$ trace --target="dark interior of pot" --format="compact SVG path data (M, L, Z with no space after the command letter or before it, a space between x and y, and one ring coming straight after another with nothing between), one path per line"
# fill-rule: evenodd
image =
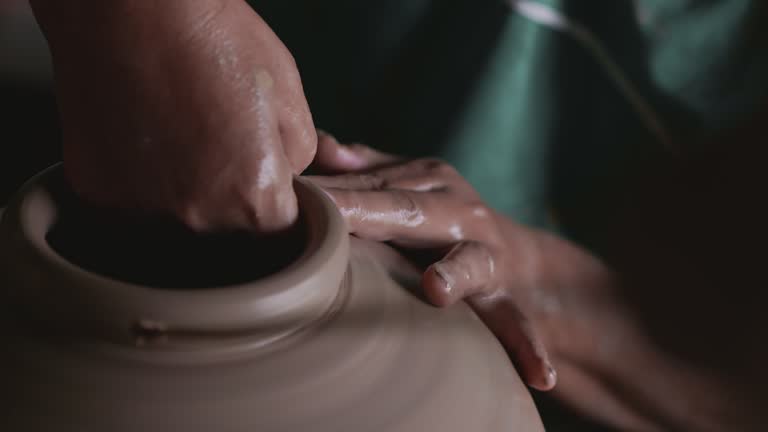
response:
M306 224L300 222L294 229L274 234L257 236L246 232L234 232L216 235L196 233L176 222L153 216L141 215L114 214L83 203L66 184L62 177L50 191L57 206L57 218L46 237L53 250L72 263L86 270L111 278L135 284L166 289L199 289L221 287L250 282L279 271L297 259L303 251L306 243ZM299 220L306 220L303 213Z

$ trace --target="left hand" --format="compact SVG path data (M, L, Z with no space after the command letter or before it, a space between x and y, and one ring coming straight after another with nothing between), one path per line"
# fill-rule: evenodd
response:
M423 289L429 300L440 307L465 299L506 348L523 379L531 386L540 390L550 390L555 386L556 374L531 313L538 280L541 252L537 232L519 225L495 212L484 204L477 192L449 164L433 159L404 160L360 145L343 146L327 134L321 133L314 167L324 172L342 173L335 176L309 176L311 180L326 191L336 203L354 235L372 240L389 242L395 246L411 249L430 249L439 253L440 259L426 267L422 280Z

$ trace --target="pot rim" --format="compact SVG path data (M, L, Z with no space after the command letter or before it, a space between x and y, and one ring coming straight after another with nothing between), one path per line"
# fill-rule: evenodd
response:
M58 209L50 188L63 178L60 163L45 170L28 181L10 203L0 223L0 264L5 270L12 304L53 325L75 322L99 327L99 337L120 343L137 343L136 325L164 332L216 335L254 333L263 341L271 340L305 327L326 315L337 299L349 259L349 238L345 223L335 205L323 191L306 179L296 177L294 184L300 210L305 216L307 243L303 253L294 261L276 273L250 282L207 289L165 289L148 287L114 279L76 266L49 246L46 235L57 219Z

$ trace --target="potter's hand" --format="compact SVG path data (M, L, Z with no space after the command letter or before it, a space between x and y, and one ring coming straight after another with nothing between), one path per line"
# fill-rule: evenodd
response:
M449 165L433 160L404 160L360 146L341 146L331 136L321 135L315 162L318 169L341 175L311 178L334 199L355 235L410 248L430 248L440 253L438 260L425 268L422 283L426 296L437 305L447 305L464 298L508 350L524 381L537 389L551 389L556 381L550 362L557 367L557 387L552 394L576 411L623 430L762 430L766 421L755 421L765 411L751 408L757 406L743 392L733 377L737 368L718 375L694 362L686 362L653 339L646 322L638 317L642 304L656 304L655 300L670 297L669 293L684 286L669 285L658 271L645 276L645 294L655 301L636 302L638 293L629 296L627 277L637 278L639 273L617 274L596 257L576 245L554 235L521 226L486 207L475 192ZM653 271L648 254L638 260L641 271ZM709 331L702 340L717 351L722 343L712 345ZM686 311L674 325L680 327L692 314ZM682 298L693 299L700 284ZM746 373L751 387L756 372ZM757 370L762 370L764 362L756 362ZM723 310L707 311L707 317ZM724 325L722 320L713 322L716 327Z
M85 199L101 206L166 214L196 230L243 229L266 232L284 229L297 217L296 199L292 187L292 176L302 171L313 158L317 139L292 56L259 16L242 0L165 1L139 2L125 0L60 2L53 0L33 0L36 16L49 41L54 61L57 93L63 127L65 172L73 188Z
M556 377L543 342L529 314L539 279L541 250L539 234L514 223L488 208L469 184L450 166L437 160L425 159L407 161L360 146L341 146L330 136L321 134L315 163L320 170L347 174L332 176L314 176L310 178L330 194L344 216L351 232L358 236L379 241L387 241L401 247L441 251L439 260L426 268L422 281L426 296L437 305L446 306L465 298L507 349L524 380L535 389L548 390L555 386Z

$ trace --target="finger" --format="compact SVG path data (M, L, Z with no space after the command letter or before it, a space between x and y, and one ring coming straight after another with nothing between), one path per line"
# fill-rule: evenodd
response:
M293 174L297 175L304 171L310 164L314 158L317 148L317 138L309 111L306 106L300 106L290 105L282 108L280 118L280 125L279 129L283 144L283 150L293 170Z
M497 286L496 277L496 263L490 250L479 242L473 241L465 241L458 244L441 260L431 265L426 269L422 281L422 285L428 298L437 306L446 306L461 300L467 296L492 289Z
M224 189L207 200L191 200L182 201L175 212L180 220L189 228L198 232L226 231L243 229L259 233L268 233L282 231L292 226L298 216L298 206L292 183L291 170L281 153L277 156L267 153L260 157L260 165L255 181L249 182L245 190L238 188ZM246 184L245 179L241 184Z
M274 232L284 230L293 224L299 215L297 201L293 188L293 172L291 163L285 152L286 147L280 125L281 115L274 103L276 88L271 76L264 70L260 76L257 72L258 90L253 93L259 110L257 114L257 137L259 145L254 148L254 160L258 160L255 178L250 179L253 186L243 191L236 192L244 202L243 212L251 229L257 232ZM245 155L232 155L231 166L238 166L237 158ZM226 193L221 193L222 198L228 197Z
M297 68L293 66L293 62L289 62L290 67L280 67L279 74L281 102L280 117L280 130L285 154L293 169L293 174L298 175L308 167L314 158L317 147L317 136L310 110L305 97L300 75ZM288 57L292 56L286 49L284 54Z
M399 190L375 191L364 191L330 188L323 189L333 199L347 223L350 232L360 237L378 241L390 241L400 246L414 248L433 248L451 244L462 238L460 223L456 218L460 216L460 210L452 208L457 204L442 192L433 192L427 193Z
M236 127L241 124L252 124L247 144L238 152L226 151L213 154L204 160L211 165L206 169L218 171L221 175L208 178L192 175L188 177L194 185L185 188L193 192L182 196L177 196L173 211L182 222L194 231L207 232L219 230L246 230L261 233L281 231L292 225L298 216L298 208L293 188L293 178L290 163L285 156L279 128L279 114L274 103L274 85L266 72L260 78L257 74L258 85L253 88L254 110L244 114L245 121L222 125L222 128ZM197 161L179 163L182 166L197 166ZM199 195L199 191L205 191L205 196ZM206 149L216 149L211 145ZM186 156L193 157L187 151Z
M312 166L320 172L335 173L344 173L361 171L396 162L400 159L395 156L380 152L362 144L342 145L331 135L318 129L318 144L317 151Z
M557 374L549 359L546 349L527 318L520 311L511 298L507 297L492 299L482 299L477 297L468 299L470 305L481 319L502 344L510 355L515 366L526 384L538 390L547 391L555 387L557 380Z
M399 189L424 192L438 190L450 187L457 188L464 183L454 168L440 160L432 159L417 159L402 163L386 166L370 171L359 173L352 173L334 176L307 176L311 180L322 187L359 190L376 190Z
M437 306L445 306L464 298L470 298L469 302L488 327L499 339L512 356L515 363L528 384L540 390L548 390L555 386L556 374L550 363L546 352L526 318L520 313L511 298L503 295L488 295L481 297L482 293L493 293L504 282L498 280L494 255L489 248L478 242L467 241L458 244L440 261L427 268L422 280L422 285L428 298Z

